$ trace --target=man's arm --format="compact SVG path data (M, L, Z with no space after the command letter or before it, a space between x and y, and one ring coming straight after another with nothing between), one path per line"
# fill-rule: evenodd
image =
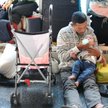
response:
M57 38L57 49L58 57L60 60L61 61L67 61L71 59L70 54L70 50L68 50L68 43L65 43L67 42L63 39L61 34L59 34Z
M102 51L99 47L98 41L96 35L95 36L94 31L91 27L87 27L91 30L89 30L89 35L93 36L95 43L95 44L94 48L91 48L87 49L90 54L97 57L97 61L100 62L102 60L103 56L102 55Z
M72 40L68 38L71 37L74 41L75 39L74 38L76 37L71 34L71 36L68 36L68 32L67 34L61 31L60 31L57 38L57 48L58 56L61 60L62 59L66 61L69 61L70 59L74 59L73 60L78 58L74 55L76 54L76 55L81 51L84 49L85 49L89 48L89 44L83 45L82 43L76 44L76 42L73 42L73 43L66 40Z
M72 33L69 33L65 31L65 27L64 29L60 30L57 37L57 50L58 56L61 62L62 61L67 62L71 60L72 60L72 58L70 54L74 51L75 52L73 49L74 49L76 41L75 43L75 41L77 40L73 41L75 37ZM79 49L78 50L79 52Z

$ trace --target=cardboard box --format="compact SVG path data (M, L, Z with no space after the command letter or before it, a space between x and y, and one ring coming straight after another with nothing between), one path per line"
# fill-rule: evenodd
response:
M103 55L104 55L107 61L108 64L108 46L105 46L101 45L99 46L102 51L103 51Z

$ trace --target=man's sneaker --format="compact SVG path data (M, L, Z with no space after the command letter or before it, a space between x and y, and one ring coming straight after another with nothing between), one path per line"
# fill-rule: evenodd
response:
M108 105L104 105L103 108L108 108Z
M74 105L70 106L66 105L64 105L60 108L80 108L78 106Z

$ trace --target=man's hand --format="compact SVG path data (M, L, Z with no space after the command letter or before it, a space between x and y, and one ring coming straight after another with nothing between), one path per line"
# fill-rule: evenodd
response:
M90 55L96 56L97 58L100 57L100 53L98 49L93 48L90 48L86 50L90 53ZM102 54L101 56L102 58L100 62L101 64L102 62L103 66L106 66L107 62L106 63L106 59Z
M94 48L88 48L87 50L90 55L95 56L98 58L99 56L100 58L100 51L98 49Z
M76 54L73 52L71 52L70 55L74 61L75 60L78 59Z
M103 64L103 66L106 66L107 62L106 59L102 54L102 60L99 62Z
M77 46L78 49L80 50L84 49L88 49L90 47L89 44L89 43L84 45L81 43L80 42Z

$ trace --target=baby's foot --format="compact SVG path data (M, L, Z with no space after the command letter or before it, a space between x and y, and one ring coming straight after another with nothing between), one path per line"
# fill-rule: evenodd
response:
M76 80L75 84L78 88L79 85L79 82L77 81Z
M70 80L74 80L76 78L74 77L76 76L72 75L68 77Z
M104 105L100 103L96 105L95 108L103 108Z

